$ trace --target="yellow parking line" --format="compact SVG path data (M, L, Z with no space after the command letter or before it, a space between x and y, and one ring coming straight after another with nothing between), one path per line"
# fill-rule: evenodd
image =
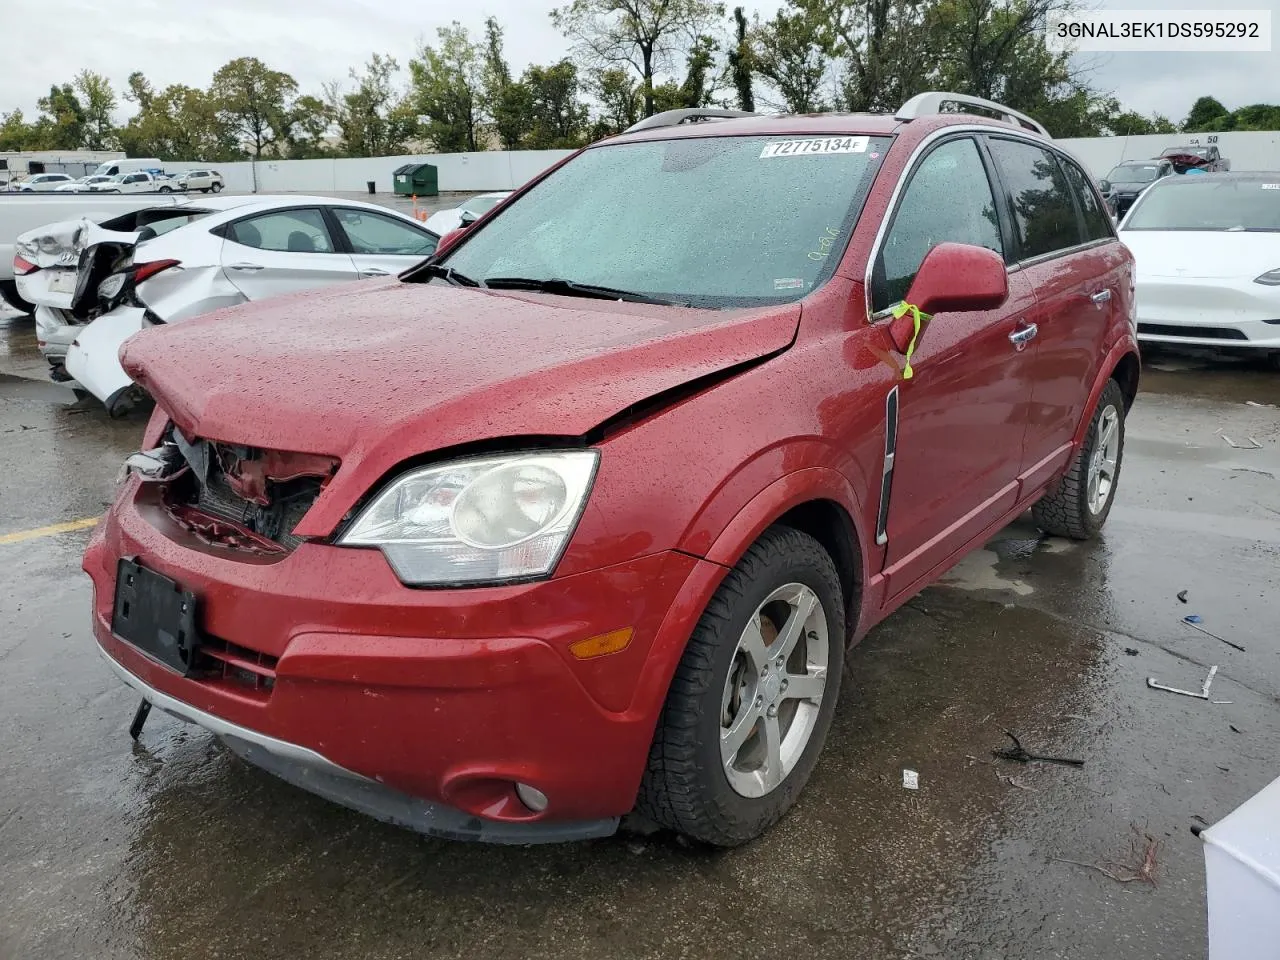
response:
M29 530L0 535L0 545L11 544L44 537L70 532L92 528L98 523L100 517L95 517L65 522Z

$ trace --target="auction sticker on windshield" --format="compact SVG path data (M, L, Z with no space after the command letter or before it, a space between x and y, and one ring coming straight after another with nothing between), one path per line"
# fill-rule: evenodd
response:
M823 154L863 153L867 150L869 143L869 136L814 138L781 140L768 143L764 146L760 155L761 159L778 157Z

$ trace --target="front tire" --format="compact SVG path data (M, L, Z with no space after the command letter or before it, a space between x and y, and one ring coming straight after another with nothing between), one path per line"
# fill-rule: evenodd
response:
M1116 380L1109 380L1098 401L1083 445L1057 490L1047 494L1032 507L1033 518L1040 528L1051 534L1078 540L1096 539L1113 505L1122 465L1126 407L1123 393Z
M753 840L781 818L795 802L819 757L838 699L845 649L844 603L839 577L830 556L814 538L789 527L769 528L725 578L700 618L678 666L660 716L637 802L637 811L656 823L714 846L731 847Z

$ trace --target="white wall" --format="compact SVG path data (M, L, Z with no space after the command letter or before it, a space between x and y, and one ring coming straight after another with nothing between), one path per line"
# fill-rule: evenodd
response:
M572 152L565 150L543 151L494 151L437 155L366 158L264 161L254 164L242 162L209 165L192 162L165 163L166 172L175 172L212 166L224 175L229 190L240 192L320 192L365 191L367 182L373 180L379 193L392 193L394 171L407 163L433 163L438 169L439 189L443 192L505 190L516 188Z
M228 189L238 192L299 192L304 193L365 192L367 181L373 180L379 193L392 193L394 169L409 163L425 162L437 165L441 192L513 190L572 152L563 150L540 151L497 151L397 157L242 162L213 165L226 177ZM1280 171L1280 132L1239 132L1210 135L1165 135L1068 139L1057 141L1080 158L1099 179L1121 160L1153 158L1167 147L1182 145L1196 139L1206 145L1212 135L1234 171L1259 170ZM165 170L174 172L211 166L195 162L165 163Z
M1280 132L1231 132L1218 134L1179 134L1073 139L1065 139L1058 141L1087 165L1096 177L1102 178L1121 160L1153 158L1166 148L1198 141L1200 145L1208 145L1213 136L1223 156L1230 161L1232 171L1280 171Z

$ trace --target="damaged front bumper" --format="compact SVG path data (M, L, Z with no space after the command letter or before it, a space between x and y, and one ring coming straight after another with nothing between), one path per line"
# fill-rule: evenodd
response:
M116 413L136 387L119 362L119 351L124 342L143 328L146 309L133 307L120 307L84 326L76 328L76 336L67 351L65 359L65 370L83 389L103 402L109 413Z

